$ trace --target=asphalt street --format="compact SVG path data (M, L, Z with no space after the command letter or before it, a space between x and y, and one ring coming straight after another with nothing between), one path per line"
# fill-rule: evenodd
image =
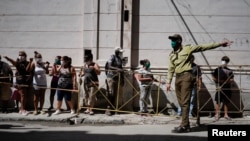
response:
M144 125L118 125L120 126L114 125L99 125L91 126L93 125L70 126L64 125L66 126L58 126L53 124L47 125L44 123L36 123L22 122L0 122L0 136L5 139L10 140L42 141L63 140L77 141L81 140L90 141L88 140L97 141L101 141L105 140L110 141L153 141L151 140L157 141L161 141L165 140L172 141L179 141L183 140L188 141L207 141L207 134L206 127L200 127L192 132L179 134L175 133L171 133L171 130L177 125L175 124L151 125L148 124Z

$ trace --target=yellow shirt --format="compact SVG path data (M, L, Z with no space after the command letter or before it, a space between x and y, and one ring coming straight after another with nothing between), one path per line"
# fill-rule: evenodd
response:
M187 45L182 47L178 50L176 51L172 51L169 56L169 65L167 79L167 83L171 84L174 73L181 73L187 71L191 71L192 69L190 60L189 60L192 53L199 52L207 50L214 49L218 47L220 47L221 44L219 43L210 43L212 44L194 45Z

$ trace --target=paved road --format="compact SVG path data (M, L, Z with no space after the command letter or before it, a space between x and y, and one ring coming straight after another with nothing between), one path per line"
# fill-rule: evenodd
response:
M188 141L207 141L207 130L205 126L201 127L193 128L194 132L178 134L174 133L171 133L171 131L177 124L151 125L107 125L103 126L97 125L93 126L87 125L83 125L71 126L64 124L64 127L61 123L60 126L53 124L45 125L48 123L38 123L16 122L0 122L0 134L1 138L4 138L10 140L40 141L60 140L75 141L83 140L86 141L121 141L160 141L164 140L171 141L179 141L183 140Z

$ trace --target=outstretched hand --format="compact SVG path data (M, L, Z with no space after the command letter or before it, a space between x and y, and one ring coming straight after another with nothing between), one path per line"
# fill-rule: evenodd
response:
M232 45L233 41L227 40L227 39L221 42L221 46L226 47Z

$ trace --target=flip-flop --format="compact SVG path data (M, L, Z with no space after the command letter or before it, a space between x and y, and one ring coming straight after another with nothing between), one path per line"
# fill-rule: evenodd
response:
M215 115L215 119L217 122L220 118L220 116L219 115Z
M233 120L229 117L223 117L227 120Z

